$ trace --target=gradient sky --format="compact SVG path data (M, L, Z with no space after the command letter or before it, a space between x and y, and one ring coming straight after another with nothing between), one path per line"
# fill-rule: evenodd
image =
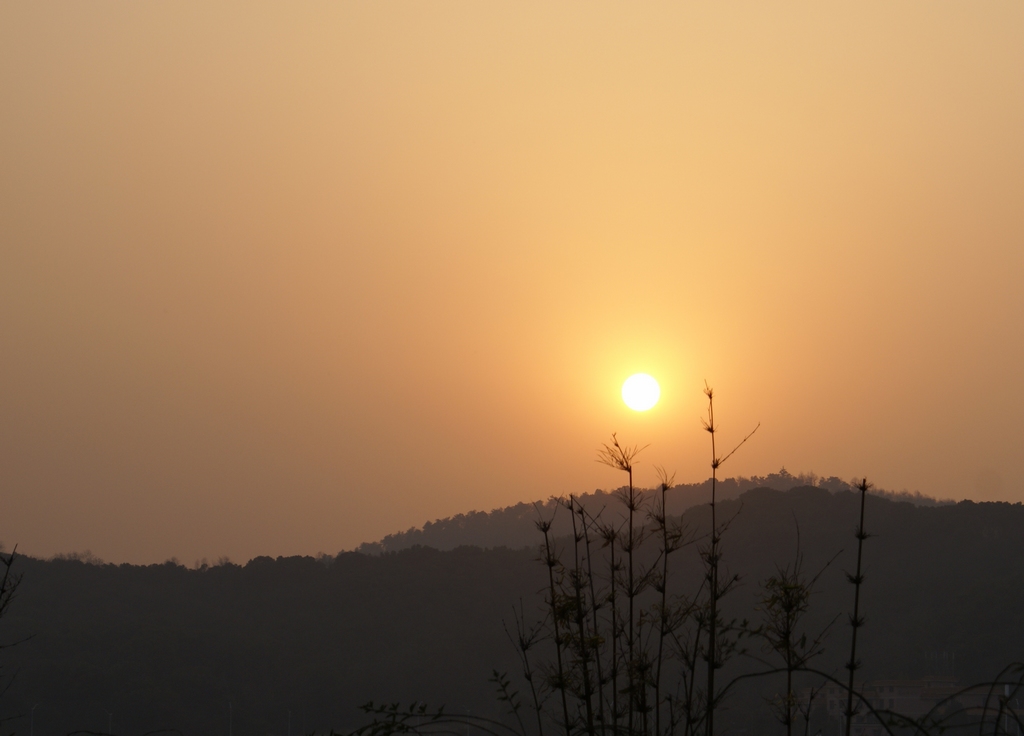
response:
M118 563L334 552L443 515L619 485L622 478L593 459L613 431L630 443L648 444L637 480L652 486L657 462L688 483L708 477L710 450L699 423L705 378L714 386L725 445L762 423L756 437L724 467L725 476L810 471L943 497L1024 501L1024 4L1018 2L692 3L246 2L6 2L0 9L0 538L34 556L85 549ZM648 414L633 414L618 399L621 380L639 370L662 381L662 402Z

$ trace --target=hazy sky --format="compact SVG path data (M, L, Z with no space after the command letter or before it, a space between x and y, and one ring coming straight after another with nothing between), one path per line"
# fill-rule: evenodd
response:
M648 444L637 480L651 486L657 462L688 483L708 477L710 450L699 423L705 378L716 388L723 442L735 441L761 421L759 434L724 467L725 476L810 471L945 497L1024 501L1024 4L1017 2L425 2L204 2L5 2L0 10L0 540L35 556L88 549L107 560L141 562L337 551L448 514L618 485L623 479L594 461L596 447L614 431L630 443ZM648 414L633 414L618 398L621 381L638 370L661 380L663 401Z

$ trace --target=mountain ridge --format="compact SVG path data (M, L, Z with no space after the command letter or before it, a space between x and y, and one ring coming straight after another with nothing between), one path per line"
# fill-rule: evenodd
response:
M553 534L566 537L571 531L568 519L556 513L560 498L552 497L544 501L524 502L488 511L472 511L426 522L421 526L386 535L378 541L361 544L354 550L365 554L378 554L423 546L441 550L451 550L463 546L477 546L485 549L499 547L519 549L531 546L537 542L536 520L542 517L553 520ZM833 493L853 490L857 480L845 481L836 476L820 477L813 473L790 474L783 466L780 471L763 476L737 477L718 480L716 498L720 501L734 500L746 492L761 488L785 491L799 487L817 487ZM712 482L709 478L701 483L679 484L668 490L667 510L670 515L678 516L695 506L709 502ZM951 505L953 500L942 500L916 493L872 489L872 494L892 500L920 506ZM576 497L588 508L597 508L614 503L614 491L597 490ZM643 496L648 497L657 489L642 489Z
M244 566L227 563L190 569L173 563L146 566L100 564L95 560L19 558L17 571L25 576L18 598L2 621L4 640L25 642L4 651L4 664L18 673L0 704L5 714L26 716L15 725L21 732L35 703L34 724L39 733L106 732L112 717L114 733L141 733L158 727L200 734L225 734L233 716L236 733L285 734L291 713L293 732L355 726L362 701L425 702L502 717L487 676L494 670L516 673L517 661L502 626L516 605L532 619L543 598L545 571L534 550L462 548L446 552L421 546L377 555L345 552L333 557L256 557ZM917 677L947 666L947 653L955 655L956 677L978 682L1012 660L1024 661L1024 534L1024 508L1021 504L960 502L954 505L915 506L874 495L867 497L863 645L864 677ZM722 545L725 567L742 577L723 605L726 616L757 621L761 583L799 550L811 572L834 560L821 577L806 623L812 632L846 617L853 594L845 574L854 565L858 493L806 485L785 492L761 487L719 504L719 520L728 522ZM691 595L704 576L699 554L693 546L673 559L672 594ZM848 627L837 624L827 643L821 669L840 671L848 651ZM708 528L710 508L700 504L685 512L681 522L699 538ZM758 692L743 695L761 703ZM555 544L571 550L565 538Z

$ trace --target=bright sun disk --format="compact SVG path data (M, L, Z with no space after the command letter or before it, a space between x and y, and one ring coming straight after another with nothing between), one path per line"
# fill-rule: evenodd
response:
M622 387L622 399L628 407L636 411L646 411L652 408L658 401L660 397L660 387L656 380L650 375L643 373L638 373L627 378Z

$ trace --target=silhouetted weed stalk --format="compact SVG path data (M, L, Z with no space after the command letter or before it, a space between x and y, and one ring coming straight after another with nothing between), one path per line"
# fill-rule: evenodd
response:
M813 575L806 574L797 525L795 558L761 583L759 599L760 624L723 616L722 602L741 580L723 565L723 541L732 519L718 519L717 472L756 432L760 424L723 457L719 455L714 391L706 384L707 414L701 421L711 443L710 526L705 530L689 527L666 513L675 477L658 467L659 487L649 494L634 485L634 470L643 447L621 443L615 434L598 449L598 461L626 475L626 484L613 494L621 513L588 509L572 494L554 507L570 514L572 538L560 541L552 536L553 519L538 515L537 528L543 539L540 558L548 573L540 619L529 621L522 603L513 608L514 629L504 628L518 655L530 702L526 707L507 673L494 671L491 680L512 722L410 706L366 704L362 710L373 719L352 736L388 736L395 734L465 734L472 729L491 736L542 736L551 728L568 736L716 736L716 713L743 682L760 679L783 685L767 705L789 736L802 716L805 736L809 736L815 696L827 687L840 688L846 698L842 736L919 736L957 730L967 723L982 736L1020 733L1019 713L1008 706L1024 684L1024 666L1013 665L992 682L968 688L942 702L918 720L875 707L858 687L857 634L866 622L861 612L867 479L856 485L860 495L856 570L846 575L854 588L849 659L845 681L815 666L835 619L815 634L806 632L804 622L818 580L838 554ZM702 572L689 591L670 576L672 555L692 545L699 556ZM749 667L723 682L719 673L732 659ZM797 676L815 684L798 693Z
M18 557L16 545L9 554L5 552L1 544L0 547L0 590L0 619L4 618L11 604L16 597L22 578L21 574L15 572L15 563ZM0 661L0 697L1 699L11 685L11 678L7 677ZM0 711L0 724L16 719L19 715L6 715L4 711ZM0 640L0 653L21 641L11 642L4 640Z
M704 429L710 434L712 455L711 521L710 542L702 548L701 555L705 565L708 595L708 613L706 617L707 643L705 654L707 683L704 716L705 733L709 736L714 733L714 716L719 703L720 696L715 687L715 673L725 664L725 660L736 649L736 640L728 635L736 630L733 624L725 626L720 616L719 600L729 592L738 581L738 576L727 576L722 584L720 573L722 535L727 525L719 526L717 520L716 496L717 486L717 471L758 429L760 424L724 457L718 457L716 449L716 436L718 428L715 422L713 389L705 383L705 394L708 399L707 419L702 421Z
M805 669L811 661L823 653L824 638L838 616L811 639L801 628L802 620L809 609L812 592L817 581L838 555L830 560L809 580L803 570L804 561L800 548L800 533L798 524L796 528L797 547L794 562L784 565L776 565L776 573L763 583L759 609L763 615L763 621L758 632L764 643L763 649L780 661L782 665L763 660L758 660L773 670L783 669L786 677L785 690L769 702L777 719L786 729L787 736L792 736L798 713L804 716L805 731L809 730L812 701L818 689L810 688L806 703L801 703L794 686L794 676Z
M864 542L868 538L864 526L864 519L866 496L870 486L865 477L857 487L860 493L860 511L858 528L856 532L857 546L857 555L856 572L848 577L850 583L854 585L855 592L853 612L850 618L851 633L851 654L846 666L849 676L847 686L847 705L845 713L846 722L845 736L851 736L851 731L856 711L854 707L855 672L861 667L860 661L856 659L857 637L858 631L864 624L864 620L860 613L860 593L864 578L862 571L863 551Z

